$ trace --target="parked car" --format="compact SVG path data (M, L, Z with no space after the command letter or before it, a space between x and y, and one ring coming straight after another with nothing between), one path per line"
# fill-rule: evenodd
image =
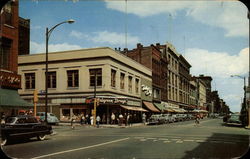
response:
M177 122L178 120L176 114L173 114L171 115L174 122Z
M163 122L163 118L162 120L161 115L157 114L153 114L155 115L151 115L149 119L149 123L147 124L159 124ZM160 120L160 118L161 118L161 119Z
M188 120L192 120L196 117L194 117L193 114L187 114L187 118Z
M230 124L231 123L242 124L240 118L240 114L233 114L228 118L227 123Z
M19 139L37 137L38 140L44 140L46 135L51 134L52 132L52 127L49 125L42 124L42 123L38 121L35 117L28 115L19 115L17 116L12 116L8 117L5 119L5 123L1 124L1 144L2 146L7 144L8 141L12 139Z
M165 123L171 123L175 121L174 117L170 114L162 114L162 115L164 119Z
M176 114L176 120L179 121L184 121L184 117L183 114Z
M57 117L52 113L47 113L47 120L49 124L51 124L58 125L59 123L59 121ZM36 114L40 121L43 121L41 122L45 121L45 112L37 112L37 114Z

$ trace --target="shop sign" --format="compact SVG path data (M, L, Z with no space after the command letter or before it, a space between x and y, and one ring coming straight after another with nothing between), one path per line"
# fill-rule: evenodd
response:
M111 97L105 97L107 98L103 97L96 97L99 99L99 103L102 104L127 104L128 101L127 98ZM94 103L94 98L87 98L86 101L87 104Z
M3 86L13 88L21 88L21 76L13 73L8 72L0 71L0 85Z

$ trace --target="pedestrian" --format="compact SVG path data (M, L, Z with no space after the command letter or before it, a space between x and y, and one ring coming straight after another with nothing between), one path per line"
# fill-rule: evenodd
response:
M102 124L106 124L106 115L104 113L102 116Z
M119 125L122 126L123 116L120 112L119 117Z
M201 122L199 122L200 119L199 114L196 114L195 121L196 126L197 125Z
M71 120L71 128L74 129L75 129L75 125L74 124L76 120L76 117L73 113Z
M94 120L93 114L90 118L90 124L93 125L93 121L94 123L93 119Z
M99 115L97 115L96 120L97 124L97 128L99 128L99 126L101 119Z
M144 124L145 126L146 124L146 114L144 112L142 116L142 120Z
M130 115L129 112L126 118L126 122L129 127L130 125Z
M125 113L124 118L124 122L126 127L128 123L127 122L127 113Z
M111 125L114 124L115 124L115 115L116 114L112 113L111 118Z
M87 113L86 115L86 119L85 117L86 123L86 124L90 124L90 117Z
M84 113L81 117L81 124L82 126L85 122L85 118Z

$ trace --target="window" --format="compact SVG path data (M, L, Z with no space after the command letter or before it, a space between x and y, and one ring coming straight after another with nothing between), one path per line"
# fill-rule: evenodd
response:
M132 76L129 76L128 79L128 90L131 94L132 90Z
M116 70L113 70L112 68L111 73L111 87L116 87Z
M136 79L135 88L136 95L137 94L139 94L139 79Z
M35 89L35 73L25 73L25 88L28 89Z
M152 92L154 92L153 97L157 99L158 98L160 97L160 90L155 88L154 87L154 91Z
M125 89L125 80L124 82L125 78L125 74L123 73L121 73L120 76L120 89Z
M5 18L5 22L4 23L8 25L12 25L12 16L13 18L12 13L12 9L11 2L10 2L6 4L4 10L4 14L3 14Z
M12 44L12 40L2 37L0 40L0 68L7 69L9 69L10 65L11 48Z
M69 70L67 71L68 83L68 87L79 87L79 71L77 70Z
M89 70L90 76L90 86L95 86L95 80L96 82L96 86L102 86L102 69L100 68L96 69L91 69ZM96 81L95 78L95 74L96 76Z
M48 88L56 88L56 72L48 72L48 76L47 83L48 81L47 85L48 83Z

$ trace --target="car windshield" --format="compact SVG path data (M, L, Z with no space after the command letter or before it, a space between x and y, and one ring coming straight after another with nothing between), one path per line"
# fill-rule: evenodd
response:
M16 118L14 117L11 117L7 118L5 122L7 123L11 123L15 122Z

